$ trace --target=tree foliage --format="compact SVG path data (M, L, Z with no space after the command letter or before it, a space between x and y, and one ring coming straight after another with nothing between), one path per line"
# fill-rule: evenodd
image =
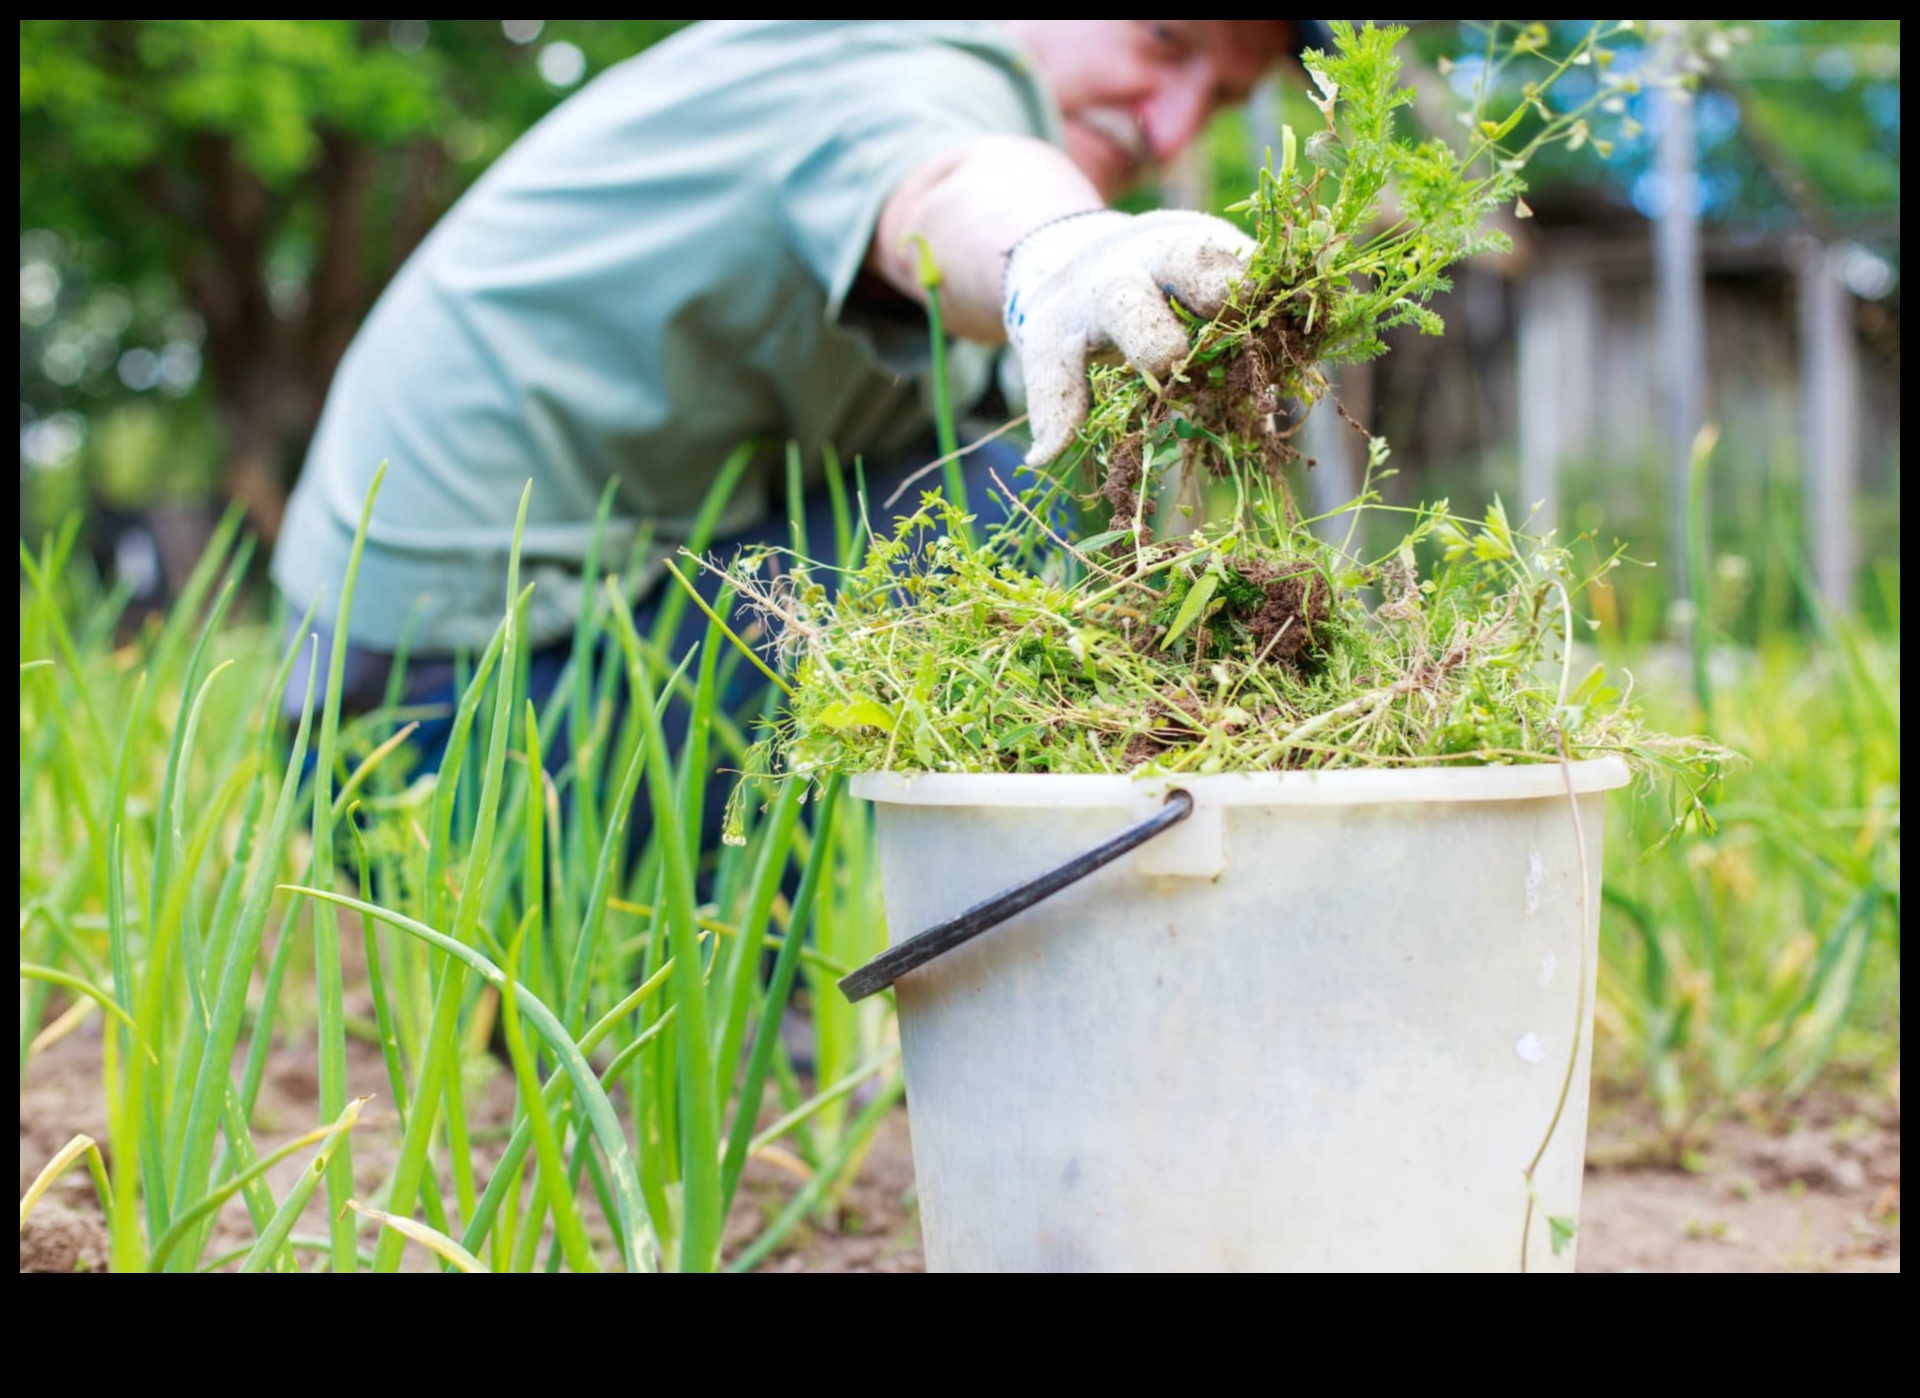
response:
M170 307L188 307L204 333L205 403L217 413L232 463L228 478L268 530L339 355L385 281L467 183L580 80L664 37L683 22L646 20L574 22L270 20L34 20L21 22L21 198L23 235L40 232L34 255L52 268L35 274L45 305L23 318L22 406L41 418L74 407L94 415L143 390L141 373L116 372L121 341L160 336ZM60 335L86 346L68 373L50 377L31 370ZM130 313L61 328L63 319L87 318L93 295L104 286L131 304Z

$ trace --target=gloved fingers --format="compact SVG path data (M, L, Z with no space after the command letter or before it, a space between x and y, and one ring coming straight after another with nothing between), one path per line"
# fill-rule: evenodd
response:
M1254 248L1252 240L1224 221L1209 218L1193 220L1199 227L1181 230L1185 236L1155 241L1147 268L1163 290L1200 318L1213 318L1228 304L1234 283L1244 276Z
M1104 286L1097 303L1098 330L1137 369L1161 385L1190 350L1186 327L1169 305L1162 288L1143 272L1132 272Z
M1188 322L1169 305L1170 298L1198 318L1214 317L1228 304L1235 283L1244 275L1255 244L1243 232L1222 220L1190 212L1166 211L1133 217L1111 213L1059 221L1036 230L1015 249L1010 262L1004 314L1025 373L1033 443L1027 464L1045 466L1069 447L1090 406L1087 365L1092 354L1115 350L1156 385L1163 385L1189 351Z
M1070 446L1090 407L1090 391L1087 376L1088 348L1085 335L1052 317L1030 318L1025 328L1021 355L1032 443L1025 464L1037 468L1051 462Z

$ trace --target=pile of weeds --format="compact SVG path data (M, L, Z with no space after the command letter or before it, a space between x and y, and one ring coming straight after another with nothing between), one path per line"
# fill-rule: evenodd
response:
M1456 260L1508 246L1489 218L1504 206L1525 217L1520 170L1545 143L1599 144L1587 121L1635 80L1613 80L1607 41L1625 26L1598 23L1563 57L1548 56L1545 26L1488 30L1489 59L1538 70L1504 119L1474 111L1465 148L1398 137L1394 114L1415 96L1398 82L1400 29L1334 24L1336 51L1306 59L1325 127L1300 142L1290 128L1241 212L1253 216L1257 247L1231 305L1214 322L1193 322L1191 354L1167 384L1118 365L1093 370L1094 407L1075 446L1030 489L1005 491L1013 522L976 539L962 504L932 493L829 592L819 569L746 560L734 583L784 633L794 671L791 705L773 741L792 771L1176 773L1545 761L1617 753L1680 778L1682 814L1694 810L1731 755L1711 742L1653 733L1602 669L1575 673L1573 597L1622 555L1522 532L1497 502L1479 521L1455 517L1445 502L1400 513L1405 535L1387 555L1365 560L1352 551L1362 513L1388 510L1375 491L1390 449L1369 435L1367 485L1336 517L1303 519L1282 478L1300 422L1328 396L1325 366L1377 357L1394 326L1443 331L1428 304ZM1554 80L1577 65L1599 73L1590 101L1559 111L1542 100ZM1097 527L1069 538L1075 498Z
M832 599L802 573L770 582L743 567L739 583L783 626L794 655L793 698L778 738L788 766L803 773L887 770L974 772L1187 773L1559 760L1617 753L1684 778L1688 804L1717 776L1729 754L1710 742L1652 733L1601 666L1576 675L1567 639L1579 587L1568 550L1514 531L1498 504L1473 523L1436 506L1420 511L1392 556L1360 566L1298 525L1284 550L1232 531L1208 531L1134 551L1119 568L1069 544L1058 546L1075 568L1031 564L1008 529L974 549L954 536L955 510L937 495L869 550ZM1415 562L1429 544L1440 560L1425 578Z

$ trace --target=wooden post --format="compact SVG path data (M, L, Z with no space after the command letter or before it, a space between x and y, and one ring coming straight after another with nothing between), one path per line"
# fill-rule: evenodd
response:
M1665 187L1664 207L1657 212L1655 237L1656 309L1665 397L1665 434L1669 465L1670 522L1664 563L1673 571L1676 598L1686 597L1689 584L1685 567L1691 446L1704 420L1704 291L1698 213L1697 151L1692 94L1670 88L1659 92L1657 168Z
M1595 268L1585 259L1564 261L1555 268L1556 322L1559 328L1560 392L1561 429L1559 440L1561 461L1580 458L1592 450L1597 387L1600 322L1598 279Z
M1559 472L1566 459L1590 447L1596 328L1594 277L1590 268L1578 262L1544 262L1521 288L1517 359L1520 472L1520 499L1514 503L1520 516L1540 507L1531 528L1541 532L1559 525Z
M1558 521L1557 479L1560 455L1560 387L1563 376L1560 361L1561 348L1553 272L1545 268L1521 286L1517 354L1520 499L1513 517L1522 519L1537 506L1540 510L1533 528L1543 533Z
M1803 484L1810 565L1823 601L1842 615L1853 611L1859 549L1853 509L1859 478L1859 371L1853 300L1835 272L1832 250L1810 240L1796 262L1799 280Z

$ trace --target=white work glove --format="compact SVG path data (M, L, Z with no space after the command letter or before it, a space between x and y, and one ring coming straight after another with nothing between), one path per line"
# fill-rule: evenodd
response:
M1101 210L1060 219L1030 232L1009 254L1002 319L1024 375L1032 435L1028 466L1044 466L1068 447L1089 410L1088 364L1115 352L1156 383L1163 383L1189 349L1188 329L1168 304L1170 297L1198 317L1211 318L1226 306L1233 283L1243 275L1255 244L1247 235L1223 220L1194 212L1160 211L1137 215Z

